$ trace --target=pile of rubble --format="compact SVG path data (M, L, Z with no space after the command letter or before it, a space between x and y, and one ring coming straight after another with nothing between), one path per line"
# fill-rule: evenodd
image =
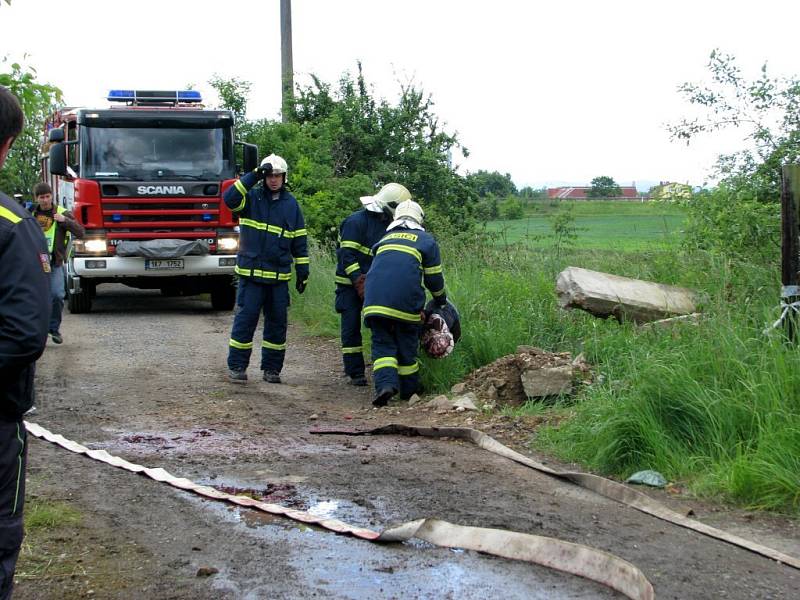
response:
M451 396L439 395L422 406L438 410L475 410L479 408L491 409L500 406L518 406L531 399L571 394L577 385L590 381L592 377L590 366L581 354L573 359L570 353L553 353L531 346L519 346L516 353L502 357L490 364L473 371L464 381L453 386Z

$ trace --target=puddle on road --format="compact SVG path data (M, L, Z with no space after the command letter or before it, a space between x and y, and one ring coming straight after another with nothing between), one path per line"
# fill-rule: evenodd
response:
M103 449L112 453L120 452L136 456L151 456L159 454L184 454L231 457L238 455L246 455L250 458L256 457L275 456L282 458L301 458L316 455L350 454L354 452L387 453L408 452L410 443L407 439L371 438L368 443L360 439L357 444L349 438L335 439L329 436L320 436L309 434L272 436L256 433L246 435L233 431L204 428L184 430L142 431L132 431L104 428L104 432L111 435L112 439L86 444L93 449Z
M505 600L588 599L616 597L613 593L575 578L520 562L503 560L460 549L444 549L416 539L400 544L375 544L252 509L192 496L192 502L216 515L219 519L244 528L248 535L288 552L287 563L295 572L301 589L321 595L358 600L372 600L377 597L448 597L468 600L501 597ZM299 509L324 518L336 518L352 524L381 530L385 523L375 510L368 510L347 500L322 496L307 486L280 481L255 484L235 479L222 480L218 479L199 482L232 493L239 493L271 502L281 495ZM237 590L240 598L268 597L273 589L269 581L235 581L228 577L215 582L215 589ZM375 503L382 504L381 499L371 499Z

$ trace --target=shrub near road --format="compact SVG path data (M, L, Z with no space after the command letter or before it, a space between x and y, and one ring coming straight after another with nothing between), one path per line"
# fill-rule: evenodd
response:
M699 251L684 253L675 229L659 241L642 236L632 252L608 234L595 250L582 247L584 232L579 232L574 246L555 253L552 238L539 238L532 243L503 244L493 235L442 240L442 253L448 289L464 320L464 337L452 356L443 361L424 360L423 380L429 391L444 391L469 372L515 350L518 344L530 344L552 351L582 352L603 377L570 400L543 407L532 403L520 410L543 412L568 418L555 420L561 425L539 431L532 443L569 460L578 460L597 472L624 478L639 469L654 469L702 494L724 495L744 505L797 513L800 505L800 359L796 350L761 332L777 315L779 266L736 262ZM554 291L555 274L570 265L693 288L706 295L701 324L651 331L558 308ZM315 325L315 333L336 337L338 324L332 311L334 261L324 254L317 257L309 291L292 307L300 318ZM624 229L625 218L641 218L640 210L653 210L652 219L661 218L655 206L644 209L605 204L608 215L589 203L575 207ZM680 212L667 206L667 216L680 221Z

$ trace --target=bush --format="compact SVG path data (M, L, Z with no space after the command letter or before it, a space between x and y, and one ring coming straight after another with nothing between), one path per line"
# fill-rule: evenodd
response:
M524 214L524 209L522 204L518 198L512 196L505 199L500 206L500 217L507 220L514 220L523 218Z

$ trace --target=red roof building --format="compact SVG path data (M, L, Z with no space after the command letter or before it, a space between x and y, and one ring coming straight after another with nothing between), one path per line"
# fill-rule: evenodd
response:
M547 192L548 198L553 199L584 200L593 199L589 196L590 186L572 186L568 187L548 188ZM620 186L621 194L615 197L605 198L609 200L620 199L627 200L640 199L646 195L638 192L635 186Z

